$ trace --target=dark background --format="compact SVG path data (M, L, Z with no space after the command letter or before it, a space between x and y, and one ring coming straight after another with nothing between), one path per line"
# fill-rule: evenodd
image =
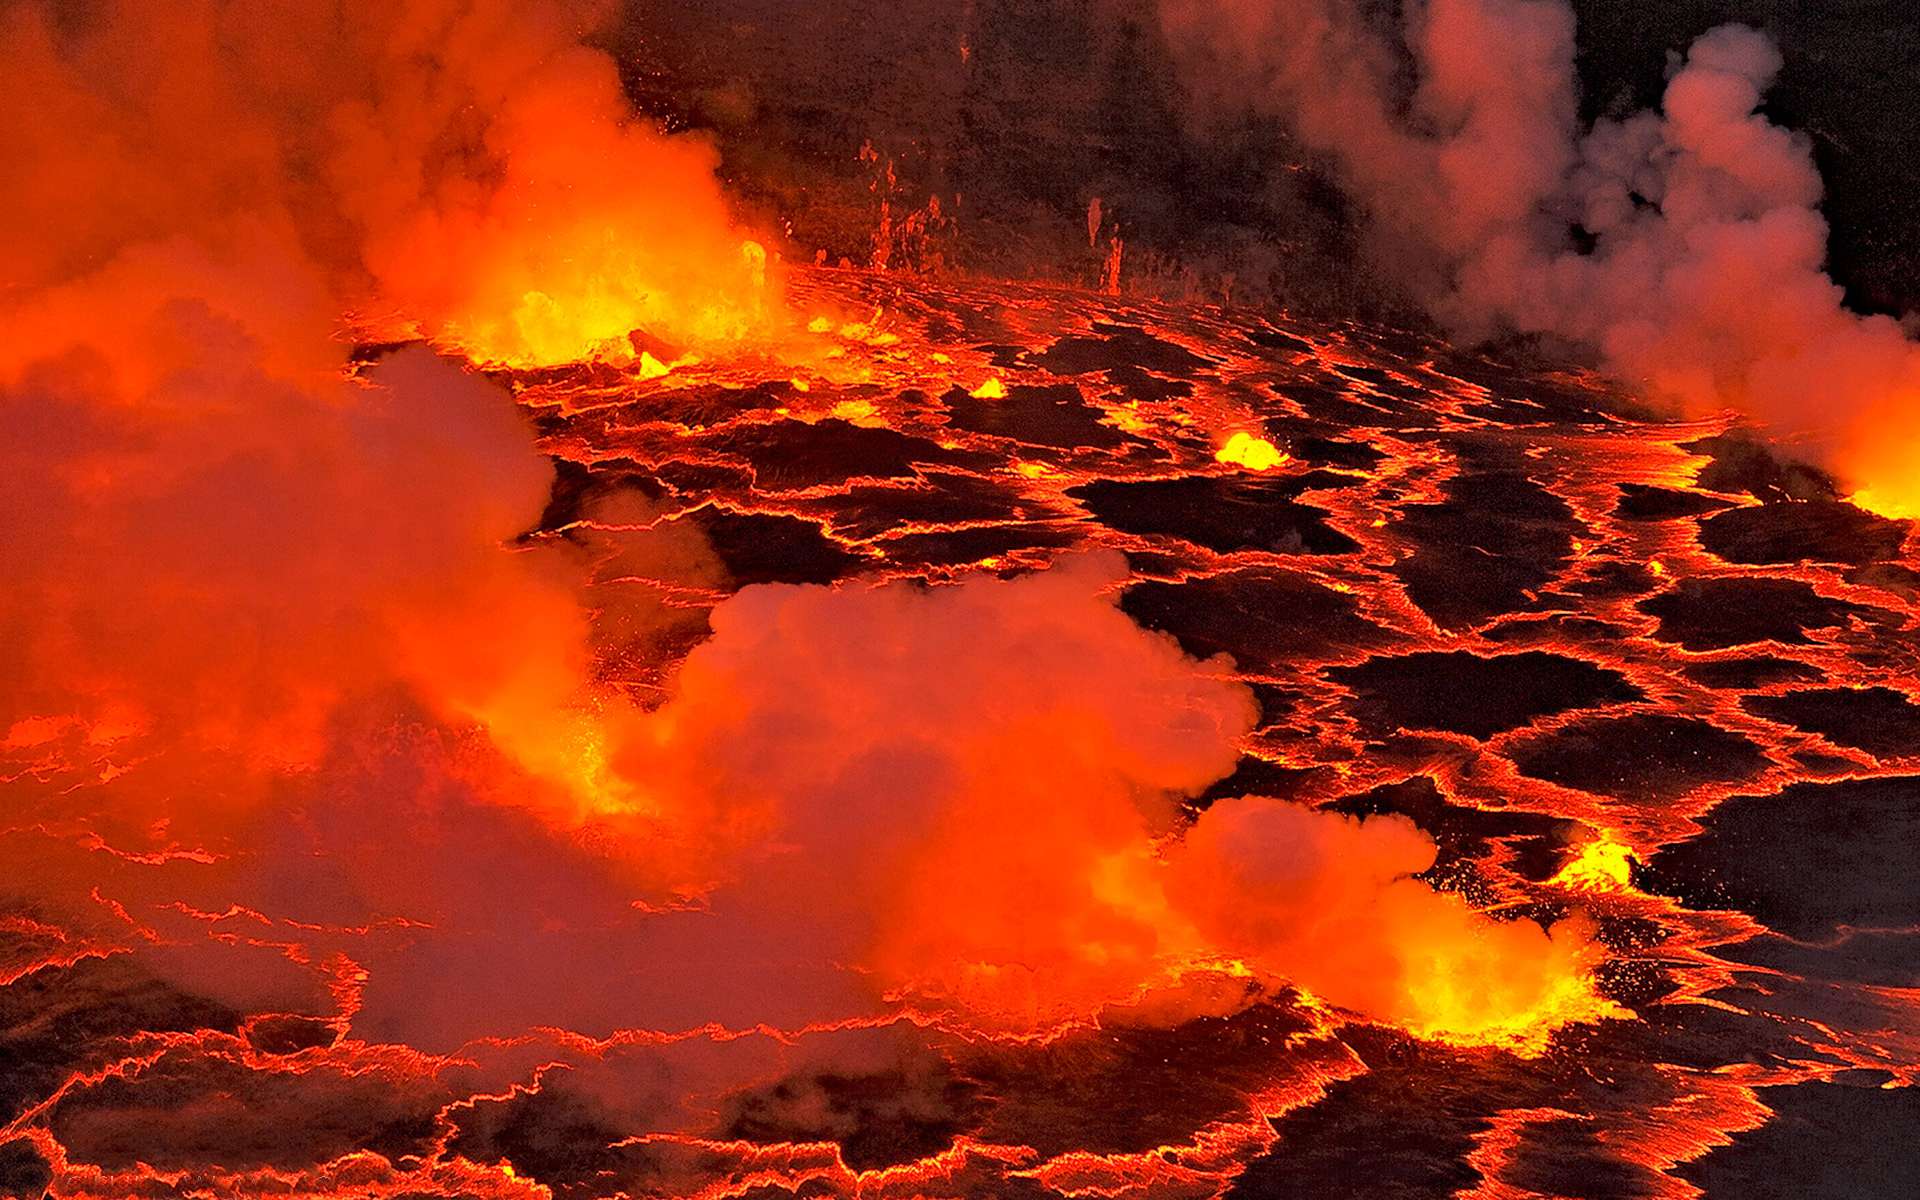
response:
M607 38L637 103L675 127L715 133L729 184L756 215L791 234L791 254L870 262L884 193L892 200L888 266L1093 282L1106 246L1089 247L1086 205L1096 195L1125 238L1128 286L1151 293L1282 303L1324 312L1406 316L1392 288L1355 265L1353 215L1328 176L1273 120L1195 120L1148 0L632 0ZM1920 104L1912 91L1920 50L1920 16L1908 0L1577 0L1583 108L1587 117L1657 104L1672 54L1711 26L1738 19L1770 31L1788 60L1768 115L1811 136L1827 183L1833 269L1855 309L1901 313L1920 306L1920 206L1911 167L1920 157ZM942 201L937 218L923 208L930 196ZM1392 17L1389 0L1364 0Z

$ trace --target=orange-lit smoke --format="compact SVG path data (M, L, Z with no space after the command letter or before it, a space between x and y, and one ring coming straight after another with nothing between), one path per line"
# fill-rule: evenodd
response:
M118 276L163 256L197 255L218 286L190 285L218 309L282 321L265 341L276 355L298 346L308 366L324 363L325 337L346 311L383 335L418 330L480 359L530 365L634 354L628 331L692 350L762 332L780 308L765 249L738 230L713 175L716 154L701 140L666 136L627 109L612 60L579 44L606 5L589 1L435 0L316 5L297 0L191 0L163 5L105 0L90 5L15 4L0 17L9 77L0 84L0 129L13 173L0 203L8 308L57 284L112 302ZM55 313L32 325L27 351L113 319L112 307ZM276 243L269 260L251 253L265 239Z
M507 96L483 135L484 153L501 163L501 177L477 188L465 177L439 180L425 202L371 239L367 257L384 301L420 318L426 333L481 361L526 367L597 358L623 362L639 356L628 334L640 329L652 344L673 346L662 358L745 342L770 331L778 313L766 248L735 229L714 173L718 158L708 144L687 137L670 138L629 117L612 62L594 51L573 48L544 64Z
M1568 339L1598 350L1610 370L1635 387L1702 412L1737 407L1830 465L1865 503L1889 512L1920 512L1920 352L1891 318L1851 314L1824 270L1827 227L1817 208L1823 190L1806 138L1770 124L1757 110L1782 61L1763 34L1731 24L1698 38L1667 87L1663 108L1580 128L1577 118L1573 15L1564 0L1437 0L1408 6L1404 40L1418 71L1410 106L1400 102L1393 32L1375 27L1352 0L1161 0L1163 19L1195 82L1221 104L1259 103L1287 116L1309 146L1330 156L1373 222L1376 254L1440 317L1469 334L1508 329ZM1570 234L1577 225L1592 239L1583 250Z
M559 970L511 970L559 946L683 968L615 990L573 979L608 1020L647 987L653 1012L788 1003L796 966L1000 1027L1039 1028L1172 989L1193 972L1298 982L1326 998L1427 1032L1495 1037L1581 1012L1589 946L1576 934L1493 923L1406 877L1432 852L1395 821L1363 824L1247 799L1217 806L1184 832L1178 802L1231 770L1254 705L1244 688L1136 626L1114 604L1119 560L1083 560L1013 582L746 590L713 614L714 637L686 662L660 710L644 715L600 679L578 565L559 550L519 545L551 481L528 429L503 391L423 347L348 376L341 315L414 323L482 358L537 363L595 352L636 324L657 338L735 336L762 303L713 183L709 153L623 122L611 68L575 44L563 7L435 1L6 7L0 127L17 182L0 191L0 738L92 765L109 802L81 823L105 843L204 839L210 849L118 880L116 894L144 890L149 911L184 886L210 912L245 900L328 923L424 914L434 931L367 949L369 988L415 985L366 1009L401 1027L430 1003L444 1029L461 1019L542 1020ZM8 863L15 886L53 878L70 859ZM91 792L34 793L51 828ZM507 890L472 865L540 861Z
M1618 1012L1595 994L1589 974L1600 956L1586 928L1572 922L1549 934L1531 921L1491 922L1455 894L1440 893L1411 876L1435 863L1436 844L1404 817L1376 817L1363 822L1256 796L1223 801L1205 812L1171 858L1171 897L1215 952L1310 990L1328 1001L1429 1036L1534 1049L1560 1024Z
M837 952L868 964L887 990L906 989L1020 1028L1086 1014L1141 987L1164 954L1151 872L1153 839L1176 830L1177 800L1229 771L1254 709L1245 688L1196 666L1171 640L1139 630L1104 593L1119 577L1115 561L1085 558L1010 583L986 578L951 587L748 588L714 612L714 638L690 655L659 718L662 744L646 775L669 796L674 821L734 878L777 880L812 909L835 914L850 942Z
M625 706L593 682L587 616L555 554L502 548L537 520L552 473L504 393L417 348L347 378L347 319L420 330L477 358L543 363L628 347L629 329L693 346L746 335L769 308L764 253L743 251L701 143L664 137L626 112L611 61L577 44L595 6L451 0L354 5L199 0L165 5L107 2L85 5L15 4L0 12L0 138L10 149L10 184L0 191L0 252L9 264L0 309L9 334L0 350L9 582L0 606L0 734L156 732L185 758L214 753L266 771L308 766L322 753L328 716L341 701L399 684L447 720L475 724L554 793L538 801L577 816L633 804L632 789L603 768Z
M1331 1002L1432 1035L1524 1042L1565 1021L1603 1012L1588 977L1596 951L1582 931L1492 921L1409 876L1433 864L1435 843L1401 818L1361 822L1258 797L1219 802L1188 826L1176 802L1228 772L1256 712L1248 690L1120 613L1112 589L1126 574L1118 556L1086 556L1012 582L983 578L948 587L748 588L714 613L715 636L689 657L666 707L648 777L685 836L735 841L717 857L732 864L714 905L807 911L825 954L859 964L885 992L960 1010L990 1025L1026 1030L1149 1001L1162 1020L1193 1015L1220 1001L1180 987L1196 971L1300 985Z
M273 770L313 762L333 707L358 691L398 681L415 682L452 712L486 709L501 691L529 685L553 700L562 680L532 680L519 662L549 657L577 684L583 619L568 590L500 549L543 504L550 468L530 450L525 424L504 395L418 349L392 359L362 383L301 390L239 356L216 353L133 396L111 388L101 354L80 350L29 370L0 393L0 418L13 433L0 453L0 527L12 560L0 607L0 639L9 667L0 690L0 727L47 715L69 716L85 727L150 731ZM245 334L182 299L165 318L181 336L242 344ZM467 641L467 633L512 630L538 646ZM434 658L459 662L458 674L431 671Z

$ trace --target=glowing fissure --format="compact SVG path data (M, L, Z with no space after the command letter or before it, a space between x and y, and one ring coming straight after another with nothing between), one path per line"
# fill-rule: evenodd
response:
M1331 748L1277 751L1249 729L1253 709L1226 663L1199 664L1116 609L1117 559L1080 558L1003 582L964 566L931 590L910 582L732 588L683 511L620 490L592 497L567 532L507 551L490 535L474 551L578 609L577 564L628 584L595 590L568 647L670 632L682 618L626 594L633 580L657 580L681 602L713 603L712 632L643 709L584 665L528 674L528 663L587 661L505 640L521 670L477 671L475 628L427 623L444 663L415 648L409 688L443 696L452 725L481 722L486 738L386 734L336 725L314 781L324 806L295 801L297 845L265 854L266 877L330 861L401 925L329 921L309 908L325 888L261 891L243 862L277 843L245 815L158 802L156 762L192 758L183 745L88 790L173 816L165 844L206 873L191 911L155 907L173 885L135 873L109 885L129 902L84 945L234 946L328 964L318 1007L373 1042L464 1036L496 1080L558 1057L577 1063L528 1094L619 1095L628 1076L686 1054L670 1088L717 1103L777 1069L746 1049L764 1040L836 1071L895 1061L904 1048L853 1050L838 1039L904 1028L1025 1054L1126 1030L1230 1020L1273 1006L1308 1017L1269 1103L1277 1113L1365 1070L1338 1041L1350 1010L1443 1044L1540 1052L1567 1023L1621 1015L1593 974L1600 954L1585 921L1490 920L1472 903L1409 876L1434 865L1434 841L1395 816L1358 820L1258 796L1228 796L1188 819L1178 802L1223 775L1249 742L1278 761ZM1213 1194L1272 1140L1259 1117L1236 1117L1171 1155L1047 1155L997 1142L880 1176L845 1166L834 1143L715 1140L687 1119L651 1113L631 1149L678 1165L685 1191L742 1180L856 1190L937 1177L987 1191L1002 1170L1057 1182ZM1632 889L1619 848L1672 837L1677 811L1644 810L1655 829L1618 830L1615 813L1515 774L1443 776L1451 793L1480 805L1496 786L1534 810L1574 812L1606 833L1573 848L1548 886L1604 913L1644 912L1691 930L1696 916ZM1644 443L1596 433L1585 443L1597 473L1567 488L1594 540L1653 538L1672 576L1691 579L1711 564L1698 546L1613 516L1614 477L1689 488L1694 474L1669 433L1650 426ZM1405 504L1436 503L1446 477L1429 447L1379 434L1393 458L1316 499L1374 551L1405 545L1383 492L1406 487ZM1413 646L1444 647L1398 587L1360 562L1290 560L1334 594L1365 596ZM568 953L677 963L675 985L576 990L533 947L558 937ZM645 1017L653 1027L590 1043L609 1078L596 1082L574 1048L492 1049L497 1030L555 1021L577 1026ZM43 716L14 721L9 739L63 781L89 727ZM1756 1124L1749 1085L1712 1081L1681 1140ZM525 1183L445 1147L428 1167L365 1166L398 1190L459 1178ZM1083 461L1034 449L1040 472L1002 472L1037 503L1056 503L1093 477ZM545 866L511 892L436 866L438 854L516 857ZM894 345L861 351L883 379L943 370L899 316ZM785 396L781 430L831 420L845 393L829 385ZM419 353L389 358L361 384L402 394L443 368ZM1205 429L1240 428L1245 412L1203 396L1177 413ZM1673 687L1672 652L1658 646L1618 660L1638 677ZM740 505L806 513L846 491L814 487ZM1479 391L1435 377L1432 403L1441 417L1486 403ZM646 436L696 462L700 427L658 424ZM497 956L465 969L438 949L483 931ZM160 725L102 717L103 746L133 746ZM1025 320L1050 320L1065 296L1008 288ZM1187 429L1170 408L1134 404L1147 438ZM85 858L38 868L52 896L92 871ZM182 978L222 990L236 982L196 949ZM653 398L735 369L718 362L654 384ZM603 935L578 914L630 907L635 924ZM890 429L925 420L883 397L868 409ZM1185 444L1192 468L1231 481L1210 458L1215 436ZM147 846L154 833L94 818L119 845ZM502 987L498 963L523 962L543 984ZM523 401L543 410L578 383L529 387ZM420 1005L425 979L458 980L446 1003ZM1247 560L1191 548L1203 576ZM1160 331L1220 354L1221 331ZM1393 777L1390 765L1360 764L1347 788ZM1148 544L1087 523L1092 538L1135 549ZM83 938L78 925L44 960L66 961ZM273 824L282 802L268 789L250 801ZM976 451L988 442L951 428L944 440ZM1866 1044L1842 1040L1836 1052L1875 1062ZM1699 991L1722 967L1700 951ZM922 534L967 529L934 519L911 527ZM196 1176L245 1191L249 1175ZM328 1195L331 1173L301 1184ZM1290 666L1311 680L1320 660Z

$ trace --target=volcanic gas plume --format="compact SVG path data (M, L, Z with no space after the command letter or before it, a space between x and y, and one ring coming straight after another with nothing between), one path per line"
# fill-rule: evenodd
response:
M1401 878L1430 864L1432 845L1409 828L1225 806L1184 839L1176 802L1228 772L1253 715L1249 696L1132 624L1098 593L1122 578L1116 564L1065 566L1026 582L739 595L712 614L713 640L690 657L650 715L595 673L592 626L620 616L582 606L577 553L511 542L539 519L551 475L507 395L421 348L346 373L339 322L377 311L485 364L632 356L626 334L736 342L771 319L762 252L734 231L700 146L655 134L625 113L610 63L508 6L412 4L333 20L293 7L107 8L64 20L31 5L10 12L10 53L33 82L8 109L35 185L11 194L10 229L39 229L9 307L17 338L7 368L9 541L20 565L8 589L6 722L17 741L66 739L150 759L118 820L190 839L249 837L295 775L340 762L341 714L385 693L409 697L452 731L473 723L519 782L480 790L581 839L648 902L705 901L768 928L805 906L811 926L792 943L868 974L881 994L921 996L1020 1029L1085 1017L1202 967L1303 984L1337 1002L1443 1034L1513 1033L1580 1007L1586 952L1517 925L1483 939L1466 907ZM1273 861L1223 846L1208 824L1230 820L1253 845L1295 846ZM1513 960L1510 991L1463 994L1490 957ZM214 111L239 115L233 137L200 140L185 126ZM287 62L286 20L312 37L312 61ZM135 43L167 51L127 63ZM70 193L96 202L55 211Z
M666 136L627 109L611 59L578 43L606 6L590 3L521 4L506 0L414 0L390 5L190 3L16 4L4 16L9 77L0 118L21 175L4 197L12 308L30 336L13 339L13 353L40 356L109 322L138 339L140 305L192 298L254 330L273 358L300 352L302 366L325 366L343 316L397 337L415 329L482 360L534 365L635 352L626 335L637 328L686 351L759 333L774 311L766 251L738 232L712 173L714 152L696 138Z
M1913 515L1920 468L1920 351L1891 317L1853 315L1824 271L1828 227L1818 209L1823 189L1808 139L1772 124L1758 109L1783 60L1766 35L1745 26L1725 25L1700 37L1670 76L1662 109L1578 125L1574 17L1565 0L1438 0L1405 6L1404 47L1415 68L1410 94L1400 70L1399 41L1375 9L1345 0L1161 0L1161 14L1197 90L1212 95L1216 112L1249 102L1284 116L1311 149L1329 155L1373 222L1375 256L1441 319L1468 336L1504 329L1555 337L1596 350L1610 371L1637 390L1701 414L1738 408L1836 471L1862 504L1889 515Z
M28 669L10 679L18 719L48 706L98 728L160 722L243 760L288 768L313 760L318 726L341 697L394 680L408 684L445 716L480 720L533 771L576 790L596 788L595 732L574 709L591 691L582 614L559 574L498 548L537 515L549 473L508 399L449 366L410 354L347 381L343 329L354 319L422 329L480 360L571 361L640 327L685 346L744 337L766 311L766 262L734 233L702 147L629 122L609 61L575 44L565 6L411 3L352 10L211 3L191 5L12 6L6 15L7 96L0 113L24 181L4 197L8 261L6 405L33 434L11 445L9 533L26 567L9 593L8 644Z
M667 134L628 107L614 60L590 46L599 6L446 0L344 5L123 2L0 9L0 118L17 178L0 192L7 342L0 354L0 769L0 1184L67 1195L1220 1195L1282 1140L1277 1123L1416 1071L1473 1097L1405 1118L1467 1129L1460 1155L1492 1187L1525 1177L1525 1127L1590 1112L1596 1141L1624 1145L1657 1113L1665 1149L1620 1160L1652 1178L1762 1120L1756 1089L1857 1072L1910 1080L1904 992L1846 992L1868 1015L1822 1022L1705 998L1734 974L1707 950L1762 926L1641 890L1641 855L1700 830L1735 788L1881 780L1898 747L1816 738L1826 712L1737 703L1696 668L1779 690L1825 670L1893 692L1883 645L1910 624L1899 527L1858 514L1859 574L1812 567L1751 580L1666 525L1775 516L1697 481L1724 426L1631 419L1588 377L1521 373L1414 336L993 282L966 287L780 264L780 241L726 201L709 142ZM1409 135L1377 108L1365 70L1341 75L1364 142L1409 162L1375 213L1388 224L1443 201L1451 225L1423 231L1443 309L1510 320L1524 280L1655 270L1661 338L1591 333L1634 370L1681 355L1765 413L1810 341L1766 359L1653 248L1704 254L1812 212L1801 149L1749 115L1768 63L1751 34L1723 31L1697 45L1660 118L1636 118L1492 182L1478 156L1569 134L1558 87L1568 30L1540 3L1513 93L1489 108L1446 29L1482 10L1434 4L1427 100L1460 137ZM1536 209L1584 179L1603 250L1575 262L1531 239ZM1899 338L1805 287L1798 316L1838 322L1823 341ZM1658 163L1650 212L1610 192L1627 150Z
M1180 986L1187 971L1228 971L1274 986L1293 981L1334 1002L1442 1036L1529 1038L1544 1025L1606 1011L1584 978L1596 955L1578 931L1550 942L1535 924L1495 925L1409 876L1433 865L1433 840L1398 818L1362 822L1251 797L1213 806L1188 829L1174 801L1227 774L1255 717L1250 693L1187 658L1172 641L1140 630L1101 593L1126 577L1119 561L1086 558L1015 582L976 581L930 591L896 585L871 590L747 589L714 611L714 639L692 652L655 720L660 731L629 767L654 793L669 835L739 840L724 863L746 883L715 893L715 909L753 908L763 929L804 907L822 957L860 964L884 992L957 1007L987 1024L1031 1031ZM1163 1020L1183 1015L1183 1004L1160 998Z

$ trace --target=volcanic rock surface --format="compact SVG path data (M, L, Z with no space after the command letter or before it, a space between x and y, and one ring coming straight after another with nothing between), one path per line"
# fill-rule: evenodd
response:
M848 271L798 280L798 303L824 315L819 369L730 362L643 380L604 368L506 376L562 470L535 541L683 532L711 550L722 576L689 584L610 554L594 587L606 603L640 594L678 614L678 626L614 666L637 695L656 694L723 598L744 585L1022 573L1089 546L1119 550L1131 566L1123 610L1253 685L1263 713L1234 776L1194 801L1253 791L1352 814L1405 813L1442 844L1431 881L1517 920L1584 912L1610 950L1603 986L1637 1016L1564 1029L1544 1057L1426 1042L1282 996L1166 1030L1114 1021L1029 1040L904 1019L882 1026L897 1045L866 1072L810 1051L844 1029L557 1029L537 1012L500 1011L487 1036L449 1047L388 1043L358 1017L360 989L426 933L383 914L321 930L266 913L200 912L191 903L195 847L140 857L104 850L93 831L99 774L10 743L3 766L42 814L0 829L13 851L97 863L100 929L68 929L35 910L28 885L0 884L0 1195L177 1196L1483 1196L1887 1196L1920 1132L1920 935L1911 874L1920 854L1920 718L1911 531L1831 499L1745 492L1712 455L1724 424L1649 417L1588 377L1505 367L1392 329L1311 326L1244 312L1138 303L1028 286L915 284ZM307 1011L257 1011L191 994L136 951L191 937L267 957L314 984ZM669 1067L622 1067L667 1046L676 1071L751 1050L776 1065L708 1110L651 1118L641 1099ZM180 882L177 911L113 910L131 875ZM1215 460L1232 432L1267 438L1291 457L1264 472ZM1618 875L1570 871L1595 844L1622 848ZM645 520L604 521L609 496L632 501ZM594 963L552 964L592 981Z

